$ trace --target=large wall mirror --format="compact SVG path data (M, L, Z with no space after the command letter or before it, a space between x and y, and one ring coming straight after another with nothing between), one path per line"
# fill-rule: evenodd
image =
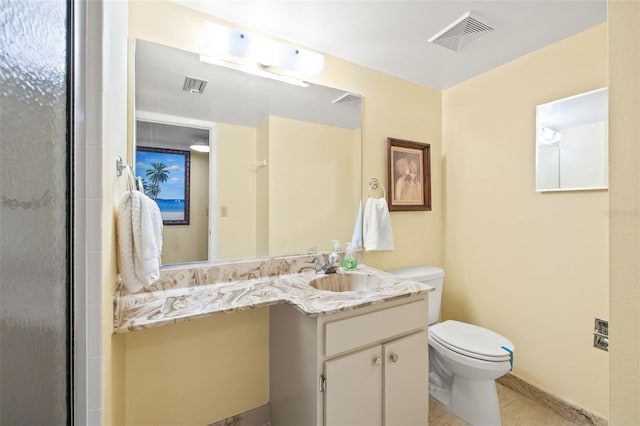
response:
M135 59L134 76L134 154L140 148L190 152L189 224L164 224L162 265L192 262L234 260L298 254L331 249L332 240L351 241L361 199L361 99L359 95L332 88L309 84L304 87L202 62L197 54L142 40L134 40L131 44ZM134 159L137 176L146 177L150 166ZM163 193L178 205L182 200L173 198L167 188ZM209 147L209 153L192 150L198 148ZM161 190L156 197L167 203Z
M537 192L608 189L608 88L604 88L536 106L536 188Z

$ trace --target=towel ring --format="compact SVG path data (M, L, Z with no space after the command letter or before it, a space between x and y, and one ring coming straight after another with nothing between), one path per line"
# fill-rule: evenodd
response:
M132 166L128 164L125 167L124 171L126 172L126 181L127 187L130 193L132 193L135 189L136 191L136 186L135 179Z
M144 193L144 188L143 181L141 177L135 175L132 164L128 164L123 161L122 157L118 156L116 158L116 172L117 176L121 177L124 173L125 175L127 191L131 192L136 190Z
M380 184L377 178L371 178L369 181L369 188L368 193L369 197L372 197L372 191L374 191L381 188L383 192L383 197L381 198L386 198L386 191L383 185Z

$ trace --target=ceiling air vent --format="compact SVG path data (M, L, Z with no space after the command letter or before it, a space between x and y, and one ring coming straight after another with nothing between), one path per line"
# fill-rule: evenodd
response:
M493 28L482 18L470 11L463 15L444 29L439 32L428 40L431 43L439 44L444 47L457 52L461 49L489 32L493 31Z
M188 76L186 76L184 81L183 90L192 93L202 93L206 86L208 81Z

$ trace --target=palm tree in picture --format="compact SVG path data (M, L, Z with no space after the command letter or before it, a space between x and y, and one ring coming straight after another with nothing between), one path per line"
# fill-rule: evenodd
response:
M146 170L146 176L149 180L149 185L147 195L151 198L155 200L161 191L160 184L167 181L170 173L167 165L161 162L152 162L151 164L152 168Z
M145 189L145 194L149 197L154 200L156 200L160 192L160 187L157 185L148 185Z
M142 189L145 194L148 195L151 187L149 183L143 178L142 177L138 177L142 183Z

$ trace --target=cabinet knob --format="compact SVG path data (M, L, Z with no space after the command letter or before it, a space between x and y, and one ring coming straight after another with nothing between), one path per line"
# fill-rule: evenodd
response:
M381 359L380 357L376 357L373 361L374 365L378 366L381 365Z
M393 360L391 361L395 363L397 362L399 357L398 355L394 353L395 354L391 354L390 359Z

